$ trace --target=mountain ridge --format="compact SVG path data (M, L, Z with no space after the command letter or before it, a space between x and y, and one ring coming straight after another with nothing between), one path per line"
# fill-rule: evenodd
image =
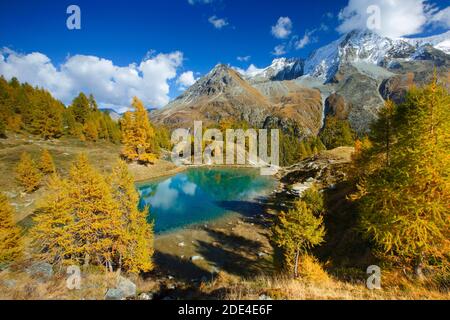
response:
M450 31L434 37L414 39L391 39L366 30L349 32L331 43L314 51L307 59L293 58L277 58L266 68L253 70L249 75L228 65L218 64L212 70L165 107L153 112L151 116L154 121L163 123L171 127L182 126L191 126L194 120L203 120L210 124L216 124L222 120L229 118L246 121L254 126L260 127L277 126L285 130L294 127L302 128L301 136L317 135L322 128L325 118L333 114L332 110L341 110L340 118L345 114L344 120L348 120L355 131L361 134L368 131L370 125L377 117L378 111L383 105L385 99L394 97L398 103L404 96L407 89L413 84L421 85L429 81L435 68L443 76L450 66L450 55L441 49L450 38ZM339 107L332 104L339 100Z

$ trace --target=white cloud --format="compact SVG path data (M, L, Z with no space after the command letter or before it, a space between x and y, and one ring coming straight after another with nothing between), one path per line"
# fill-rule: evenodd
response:
M308 33L305 33L302 39L298 40L295 45L296 49L301 49L308 45L311 41L310 36Z
M275 50L271 53L276 56L280 56L286 54L286 49L285 45L278 45L273 49Z
M221 29L229 24L226 20L227 19L219 18L215 15L213 16L212 16L207 20L217 29Z
M434 25L442 26L445 28L450 28L450 7L448 7L444 9L435 13L431 18L430 21L431 24L436 24Z
M81 91L94 94L100 105L112 107L117 110L121 110L129 105L133 96L139 97L147 106L160 107L168 103L170 87L168 81L176 77L178 68L183 64L183 53L178 51L167 54L159 54L150 56L138 64L134 63L124 67L116 66L112 61L94 56L78 55L68 57L62 65L56 67L46 55L36 52L28 54L20 54L8 49L2 49L0 53L0 74L7 79L16 77L22 82L27 82L34 86L44 87L48 90L57 98L68 104Z
M182 186L181 188L184 194L191 196L194 196L196 192L197 186L197 185L191 182L185 182Z
M417 34L421 32L425 26L432 6L428 5L425 0L349 0L348 5L340 12L339 17L341 23L337 30L342 33L345 33L357 29L366 29L368 18L373 14L367 13L369 7L374 5L379 7L381 15L380 24L380 29L373 30L381 35L394 38L404 36Z
M213 2L215 0L188 0L188 2L190 5L201 4L209 4Z
M276 25L272 27L271 31L273 36L279 39L285 39L291 34L293 25L291 19L288 17L280 17L278 20Z
M248 62L251 58L251 56L238 56L237 59L238 61L243 62Z
M171 187L172 179L169 179L157 186L154 196L151 197L149 201L152 207L157 208L165 209L166 210L172 207L176 201L179 195L179 191Z
M263 71L265 69L261 69L257 68L254 64L251 64L245 71L245 69L233 67L233 69L240 73L242 75L246 77L252 77L259 73Z
M194 74L192 71L189 71L182 73L178 78L176 82L179 86L179 90L184 90L189 87L193 85L197 80L196 78L195 80Z
M320 27L310 30L306 30L305 34L304 35L301 39L296 38L295 40L294 38L294 45L295 49L302 49L308 45L312 43L314 43L318 42L318 38L316 34L321 31L328 31L329 29L327 25L323 23L319 26Z

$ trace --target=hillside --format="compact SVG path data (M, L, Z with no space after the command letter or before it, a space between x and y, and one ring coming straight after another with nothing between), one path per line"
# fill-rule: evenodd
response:
M309 158L294 166L284 169L279 174L280 186L265 204L264 213L256 216L235 217L193 228L189 228L176 233L157 236L155 240L155 257L156 268L152 273L139 276L126 275L136 286L136 295L133 299L149 300L195 299L286 300L336 300L449 299L449 292L442 291L432 282L417 283L412 281L407 275L394 271L383 272L383 290L368 291L364 283L367 277L364 268L377 260L368 253L369 245L352 230L356 222L345 197L351 190L345 182L345 173L354 149L345 147L323 152L317 156ZM326 226L330 233L325 246L314 252L319 260L308 259L303 262L301 278L295 280L287 275L279 274L272 267L275 252L270 239L270 228L276 215L298 198L298 189L316 182L327 196L327 213ZM93 268L84 274L84 283L90 283L79 290L68 290L65 277L29 274L30 261L24 261L20 266L0 273L0 299L103 299L107 290L115 287L120 273L107 273ZM109 166L104 154L88 156L98 161L97 166L103 170ZM53 145L52 152L57 160L64 168L64 162L56 152L61 147ZM72 145L63 150L70 152L84 149L82 145ZM188 257L199 253L190 250L200 250L204 258L194 261ZM212 264L221 268L214 267L212 273L208 271ZM97 153L99 149L89 148ZM101 149L107 146L97 145ZM180 246L181 240L186 245Z
M0 192L3 192L10 200L17 213L15 220L19 222L31 214L36 208L38 203L47 192L45 181L42 184L43 187L33 193L24 193L15 178L16 167L23 152L28 152L36 162L38 161L43 150L47 149L51 154L60 174L66 175L75 158L81 153L85 153L95 166L98 169L102 172L110 172L112 168L120 158L121 145L105 142L83 142L78 139L72 138L64 138L52 140L44 140L34 136L19 134L9 134L7 139L0 139ZM137 181L146 180L160 176L174 173L179 170L176 166L169 162L162 160L158 160L156 164L150 168L130 163L129 168Z
M216 124L223 120L245 121L258 128L274 125L278 127L288 127L294 123L301 124L307 135L316 135L321 127L322 104L319 91L303 87L297 83L288 81L263 83L253 86L238 73L230 67L223 65L217 65L214 69L190 88L182 95L165 107L152 113L151 118L157 123L162 123L172 128L185 127L192 127L194 120L202 120L207 125Z

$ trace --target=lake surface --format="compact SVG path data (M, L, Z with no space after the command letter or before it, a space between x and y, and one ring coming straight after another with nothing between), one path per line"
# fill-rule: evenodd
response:
M245 215L255 214L261 207L257 199L268 194L276 188L277 183L273 177L261 176L259 169L236 168L191 168L184 172L171 177L143 183L137 185L140 196L140 207L150 206L149 220L155 220L155 233L162 233L188 226L203 223L217 219L233 213L239 213Z

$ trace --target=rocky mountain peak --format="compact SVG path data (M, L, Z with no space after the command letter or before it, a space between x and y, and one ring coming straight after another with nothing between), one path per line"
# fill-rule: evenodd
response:
M299 126L303 135L316 135L322 126L327 110L331 108L334 114L343 120L347 120L355 131L362 133L367 131L372 121L376 119L379 109L383 106L385 97L393 97L400 102L411 83L424 84L435 67L445 72L450 64L450 56L440 49L449 41L450 32L436 37L417 39L393 39L381 36L373 32L365 30L351 32L331 43L314 51L307 59L280 58L274 59L268 67L261 69L254 67L249 71L236 69L224 64L219 64L176 99L162 109L155 111L151 115L155 122L164 123L171 127L187 127L197 119L213 124L225 119L245 120L255 127L268 126L276 126L284 129Z
M297 78L303 75L304 65L304 60L299 58L286 58L277 58L272 61L271 65L254 73L250 76L247 76L246 79L252 83L256 83L270 81L279 81L292 80Z
M447 54L450 54L450 31L445 32L445 33L429 37L419 38L403 38L402 40L418 48L425 46L431 46L438 50L439 50Z
M314 51L305 62L304 73L310 76L318 78L326 82L333 78L336 73L343 64L361 63L361 62L384 67L396 59L413 60L417 57L416 52L420 51L424 46L431 46L445 53L450 50L450 32L445 33L434 37L410 39L404 38L400 38L394 39L382 36L370 30L355 30L344 35L339 39L329 44Z

